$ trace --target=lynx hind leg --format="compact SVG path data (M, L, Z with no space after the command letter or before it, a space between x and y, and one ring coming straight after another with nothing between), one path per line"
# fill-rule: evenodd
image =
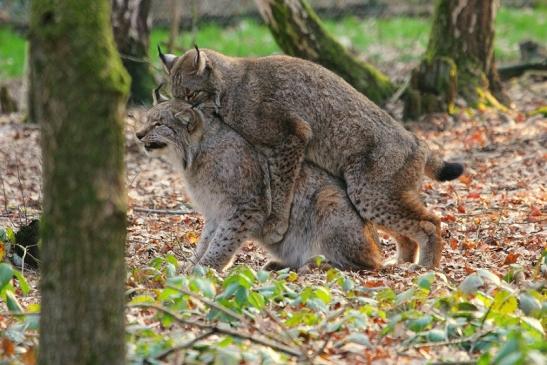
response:
M415 263L417 259L418 251L418 246L417 242L413 240L406 236L398 234L393 234L393 236L397 242L397 263Z
M380 226L384 226L389 230L416 241L419 248L419 257L418 264L427 267L439 267L441 259L443 244L440 234L440 220L427 210L421 201L417 191L409 191L402 193L389 190L390 182L373 182L373 178L367 179L366 175L346 173L345 177L348 187L348 195L363 219L368 219Z
M396 241L396 247L397 251L395 256L390 258L384 262L384 267L394 266L398 264L409 263L416 263L417 258L418 254L418 246L417 242L408 237L386 229L386 230Z
M269 244L280 242L283 238L288 228L290 214L297 177L299 176L301 165L304 159L305 149L311 136L311 131L307 123L298 117L294 117L289 122L292 130L292 134L288 135L282 143L272 148L269 153L268 162L270 177L270 186L272 202L271 207L271 213L264 225L263 232L263 239L264 243Z
M383 259L379 244L380 240L373 224L368 221L363 221L349 200L346 194L341 186L323 186L317 197L315 208L315 214L317 218L316 228L319 233L320 250L331 265L343 270L375 270L381 267Z
M204 266L211 267L219 271L224 270L231 262L242 243L257 236L262 226L263 218L262 214L255 214L247 212L241 212L220 223L219 224L203 256L199 259L198 264Z
M369 222L363 222L357 215L357 219L351 220L354 224L340 223L340 228L333 231L333 234L328 238L326 243L330 252L327 257L332 265L340 269L349 270L377 270L382 266L383 260L383 255L380 248L379 238L374 225ZM358 213L352 212L356 215Z

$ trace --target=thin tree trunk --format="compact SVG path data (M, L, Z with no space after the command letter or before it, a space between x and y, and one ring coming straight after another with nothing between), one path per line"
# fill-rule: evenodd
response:
M175 53L175 48L177 39L179 35L181 14L180 10L181 6L180 0L170 0L170 7L171 11L170 18L171 16L170 25L170 32L169 36L167 50L168 48L169 53Z
M40 343L39 364L123 364L125 360L124 302L124 283L125 279L124 248L126 233L126 198L124 176L123 117L129 86L129 78L123 67L115 47L110 20L110 0L76 1L33 0L31 10L30 33L32 69L35 73L33 86L42 92L34 94L35 111L42 128L43 194L43 213L40 230L42 238Z
M361 92L377 103L381 103L391 96L396 89L387 76L373 66L352 56L345 47L326 31L319 18L306 0L255 0L260 13L273 35L277 43L286 54L306 59L320 64L336 73Z
M131 87L130 102L134 104L150 104L152 101L152 91L156 85L154 77L148 61L148 56L150 32L150 24L149 13L151 5L151 0L112 0L112 24L115 40L124 65L132 78Z
M422 114L433 112L453 112L456 96L461 96L472 106L479 106L485 103L501 107L500 101L505 104L509 101L503 90L495 65L494 50L494 22L497 9L499 5L497 0L440 0L436 8L427 51L420 65L413 71L405 99L405 117L414 118Z

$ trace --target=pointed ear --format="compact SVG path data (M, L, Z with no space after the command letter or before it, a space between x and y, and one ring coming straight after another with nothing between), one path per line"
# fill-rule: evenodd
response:
M189 109L175 114L175 118L179 121L184 125L186 126L187 130L190 134L194 133L198 128L200 126L201 120L198 114L193 110Z
M154 89L153 94L153 105L157 105L158 104L169 100L167 97L161 94L160 89L163 87L164 83L161 83L158 87Z
M158 50L158 54L167 73L169 73L173 66L176 62L178 58L177 56L170 54L165 54L161 51L161 47L159 45L157 46Z
M194 72L198 75L200 75L203 73L207 66L208 60L207 55L203 52L200 51L197 45L194 45L195 50L195 54L194 58L193 63Z

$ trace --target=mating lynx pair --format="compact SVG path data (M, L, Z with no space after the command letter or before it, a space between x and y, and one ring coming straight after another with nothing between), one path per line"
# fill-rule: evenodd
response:
M172 92L176 99L185 100L208 114L203 119L215 118L214 113L252 148L255 154L265 158L262 169L268 181L271 206L266 220L260 229L262 241L273 248L280 240L284 245L291 232L297 203L301 196L302 175L307 175L309 168L317 170L321 178L330 179L334 188L335 204L348 212L355 209L364 222L371 221L394 235L398 243L398 259L402 262L418 260L419 265L432 267L439 266L442 248L439 220L425 208L419 196L419 190L423 174L440 181L457 178L463 171L463 165L444 162L430 152L426 144L404 128L377 106L335 74L311 62L284 56L276 56L254 59L231 58L210 50L195 49L181 56L161 55L171 80ZM227 237L225 244L214 240L220 233L235 227L217 226L213 239L206 226L203 237L211 241L199 263L208 263L211 243L215 242L215 250L225 250L225 256L232 256L238 243ZM362 256L370 255L369 261L377 264L377 242L373 234L358 241ZM160 121L149 119L150 124L141 136L162 129L176 135L175 127L165 125L163 116ZM171 107L164 106L159 114L172 118L170 124L179 125L183 123L175 117L181 102L173 101ZM225 169L246 170L245 161L226 162ZM315 220L319 203L319 194L328 195L319 187L310 199L315 199ZM164 136L149 141L149 148L169 143ZM333 237L340 252L344 249L346 237ZM356 230L368 224L358 223L344 230ZM327 176L326 172L343 180L345 185ZM232 220L244 221L247 216L234 216ZM347 198L338 191L345 186ZM195 117L186 119L186 125L190 125ZM305 181L310 189L315 181ZM184 164L192 163L187 156ZM194 197L206 201L206 197Z

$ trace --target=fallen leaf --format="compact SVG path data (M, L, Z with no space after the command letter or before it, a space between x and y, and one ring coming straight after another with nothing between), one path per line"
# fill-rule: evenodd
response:
M510 252L506 257L504 261L503 265L509 265L515 263L520 256L520 254L512 252Z
M15 352L15 345L13 342L6 338L3 338L2 343L2 350L3 354L5 357L9 357L13 355Z

